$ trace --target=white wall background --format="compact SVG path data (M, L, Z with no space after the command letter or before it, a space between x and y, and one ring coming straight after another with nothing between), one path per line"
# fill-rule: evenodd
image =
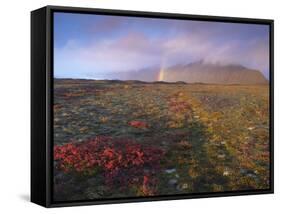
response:
M37 213L78 213L131 213L135 214L142 213L211 213L256 213L274 213L280 207L281 199L281 188L280 184L281 178L280 171L281 154L279 141L281 140L280 124L281 114L279 110L281 106L279 92L281 92L281 77L279 71L281 67L280 57L281 53L281 17L279 1L275 0L237 0L233 1L219 0L114 0L27 0L23 1L9 0L1 0L0 23L0 91L1 95L0 112L0 131L1 135L0 146L0 213L20 212ZM121 9L180 13L227 16L275 19L275 133L275 195L269 195L247 196L185 200L107 205L49 209L45 209L29 202L30 158L30 53L30 11L46 5L56 5Z

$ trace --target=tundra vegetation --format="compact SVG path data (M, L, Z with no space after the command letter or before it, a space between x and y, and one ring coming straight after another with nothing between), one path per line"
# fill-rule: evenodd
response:
M265 189L269 189L269 84L257 85L187 84L183 82L171 83L160 82L148 83L136 81L87 80L68 79L54 79L54 103L53 107L54 119L54 199L57 201L133 197L213 192Z

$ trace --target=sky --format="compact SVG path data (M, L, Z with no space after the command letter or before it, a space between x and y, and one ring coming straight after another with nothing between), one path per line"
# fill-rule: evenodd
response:
M100 15L55 12L54 17L54 77L59 78L110 79L123 72L132 72L143 69L153 67L160 67L164 69L170 66L180 64L187 64L201 60L205 63L239 64L249 68L260 70L267 79L269 75L269 25L231 23L167 19Z

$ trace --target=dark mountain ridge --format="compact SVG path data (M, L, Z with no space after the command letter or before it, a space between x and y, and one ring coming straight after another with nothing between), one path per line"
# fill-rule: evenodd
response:
M253 69L247 68L241 65L234 64L226 65L198 62L196 63L192 63L185 65L178 65L172 66L168 68L164 72L163 81L176 81L180 80L189 83L200 82L204 83L225 84L265 84L269 82L263 75L260 71Z
M206 63L202 60L187 64L178 64L162 69L159 67L151 67L129 72L121 72L117 74L116 79L123 80L129 80L131 79L149 82L159 81L168 82L178 82L193 83L220 84L267 84L268 81L263 75L260 71L253 69L248 68L244 66L237 64L231 64L225 65L218 63Z

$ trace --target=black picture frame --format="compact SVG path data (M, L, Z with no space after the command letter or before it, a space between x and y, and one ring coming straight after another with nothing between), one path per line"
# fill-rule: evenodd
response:
M274 21L267 19L255 19L232 17L209 16L180 14L149 12L100 9L71 7L53 6L47 6L31 12L31 201L45 207L57 207L115 203L138 202L183 199L246 195L263 194L274 193L274 88ZM60 12L122 16L143 17L171 19L196 20L218 22L244 23L268 25L270 29L270 70L269 74L270 92L270 188L265 190L253 190L229 192L211 193L202 193L178 195L156 196L113 199L108 199L84 201L76 201L54 202L52 198L53 158L53 144L52 140L53 132L53 110L52 106L53 88L53 12Z

